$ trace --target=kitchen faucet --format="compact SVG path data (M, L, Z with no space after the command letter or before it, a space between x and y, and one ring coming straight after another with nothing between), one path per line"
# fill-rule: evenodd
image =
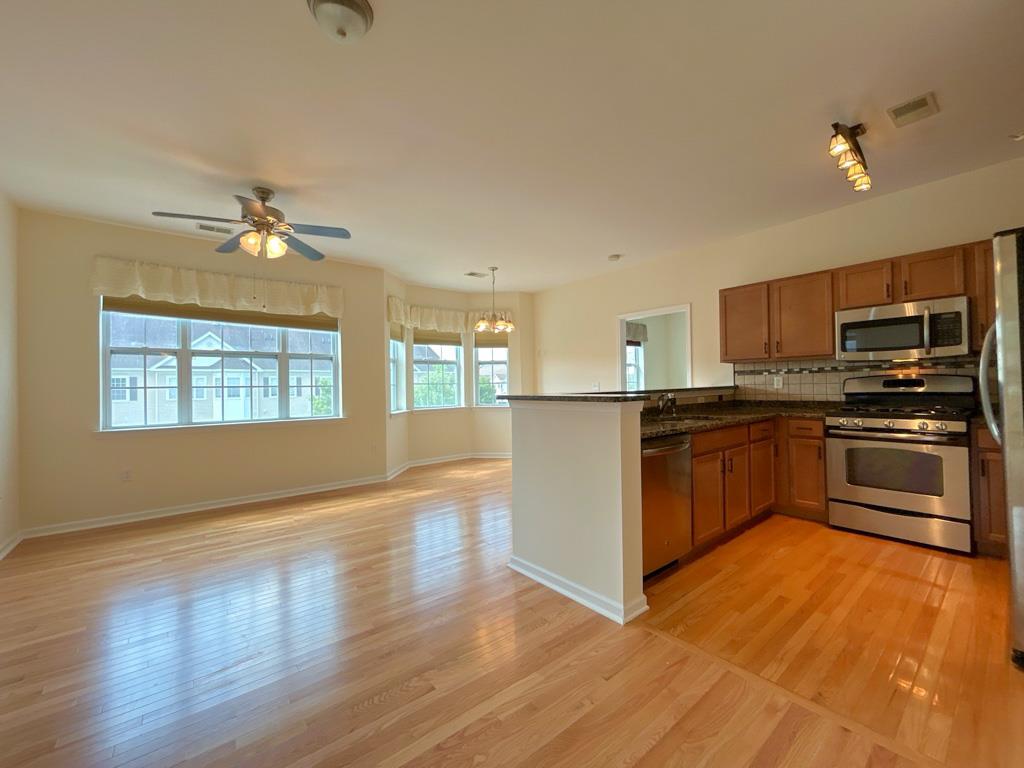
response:
M671 415L675 417L676 411L676 401L674 393L663 392L658 397L657 404L659 417L663 417L668 409L671 411Z

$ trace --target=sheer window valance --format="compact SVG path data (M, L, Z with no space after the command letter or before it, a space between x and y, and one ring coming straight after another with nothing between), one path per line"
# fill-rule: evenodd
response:
M94 264L93 291L96 295L123 298L137 296L147 300L195 305L202 307L286 315L312 316L321 314L340 319L344 308L343 291L340 286L279 281L243 275L221 273L108 257L97 257Z
M648 329L646 325L640 322L626 321L626 342L646 343L648 340Z
M453 333L465 333L472 330L476 320L484 310L464 310L426 306L408 305L400 297L388 296L388 321L408 328ZM503 314L509 319L513 319L511 311L499 310L499 314Z

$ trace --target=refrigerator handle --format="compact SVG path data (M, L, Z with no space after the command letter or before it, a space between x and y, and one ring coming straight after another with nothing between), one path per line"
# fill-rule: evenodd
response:
M989 370L993 351L996 339L996 326L993 322L986 333L982 347L979 362L978 380L981 404L986 422L993 438L997 444L1002 445L1002 437L999 425L994 415L989 388Z

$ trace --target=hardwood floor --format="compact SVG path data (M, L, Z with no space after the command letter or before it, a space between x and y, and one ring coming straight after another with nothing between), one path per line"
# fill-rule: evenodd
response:
M505 567L510 548L508 463L477 461L414 469L391 483L299 499L25 541L0 564L0 766L263 766L270 767L447 765L834 766L1021 766L1024 678L1005 662L1005 565L863 538L795 520L774 517L701 560L650 585L651 613L623 629Z

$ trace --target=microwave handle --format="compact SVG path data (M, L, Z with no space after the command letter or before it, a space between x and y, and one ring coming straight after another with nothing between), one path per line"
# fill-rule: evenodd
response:
M986 333L979 358L978 380L980 399L986 422L990 432L997 444L1002 445L1002 437L999 425L994 415L989 388L989 371L992 354L996 339L996 325L992 324Z
M927 356L931 354L931 346L930 309L926 307L923 311L923 334L924 352Z

